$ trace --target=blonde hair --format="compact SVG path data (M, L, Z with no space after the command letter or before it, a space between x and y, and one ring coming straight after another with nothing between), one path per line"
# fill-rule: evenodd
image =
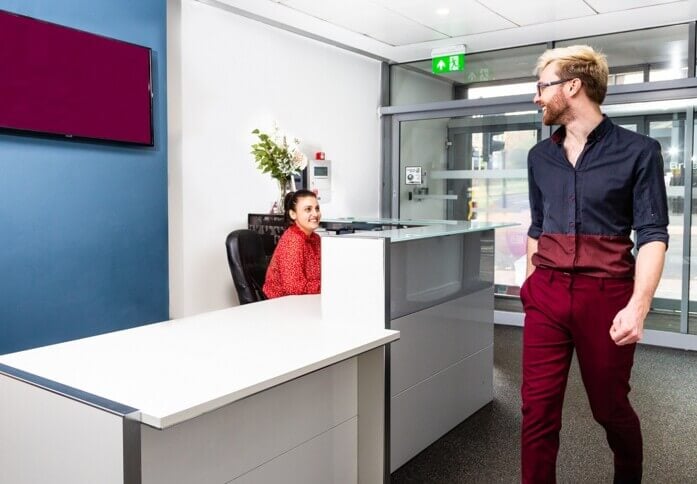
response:
M536 75L552 63L556 63L556 69L560 79L570 79L577 78L581 80L588 98L601 105L606 96L609 71L606 56L587 45L575 45L546 50L538 59L535 71Z

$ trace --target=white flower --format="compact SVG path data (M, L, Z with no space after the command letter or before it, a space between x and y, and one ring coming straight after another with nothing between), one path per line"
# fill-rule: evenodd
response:
M308 161L307 157L304 153L299 150L295 149L292 153L292 157L291 164L294 170L300 171L306 168Z

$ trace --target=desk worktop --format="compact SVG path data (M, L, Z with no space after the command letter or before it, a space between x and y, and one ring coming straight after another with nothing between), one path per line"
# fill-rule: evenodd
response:
M139 410L139 421L156 428L166 428L303 375L399 339L399 332L382 329L383 324L349 326L322 319L319 295L286 297L154 324L0 356L0 364Z

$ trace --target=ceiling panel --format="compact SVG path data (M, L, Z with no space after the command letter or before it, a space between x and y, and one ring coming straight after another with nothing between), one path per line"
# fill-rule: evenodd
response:
M270 24L290 27L291 31L304 32L376 58L399 62L429 58L432 49L465 43L469 52L483 52L556 40L586 37L691 22L697 17L697 0L527 0L510 0L510 5L503 0L197 0L212 5L221 4L251 14L251 18L268 19ZM437 8L450 8L450 16L436 15Z
M664 0L615 0L611 1L603 0L586 0L587 3L598 12L602 13L633 9L650 6L673 3L680 4L686 4L686 1Z
M514 2L510 0L479 0L485 5L502 16L519 25L528 25L544 23L586 16L595 15L596 12L582 0L531 0Z
M515 24L498 15L476 1L472 0L373 0L376 2L392 10L450 36L462 36L516 27ZM447 8L450 13L446 16L437 14L436 9Z
M355 32L366 35L391 45L404 45L447 38L444 34L368 0L337 1L297 0L285 0L280 3L296 10L313 16Z

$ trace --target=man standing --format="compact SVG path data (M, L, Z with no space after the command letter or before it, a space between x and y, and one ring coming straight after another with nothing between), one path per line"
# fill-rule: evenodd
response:
M668 215L661 148L658 142L615 125L599 110L607 91L608 68L605 56L585 45L548 50L539 58L536 70L539 80L534 101L542 110L544 124L560 126L549 139L543 140L530 150L528 161L531 225L528 232L528 277L520 290L525 312L523 343L522 426L522 479L524 483L554 483L563 400L572 355L575 350L594 419L604 427L610 448L614 452L615 483L640 483L642 472L642 440L639 420L628 399L630 375L636 343L642 337L643 325L663 268L668 239ZM631 229L636 230L637 259L632 256Z

